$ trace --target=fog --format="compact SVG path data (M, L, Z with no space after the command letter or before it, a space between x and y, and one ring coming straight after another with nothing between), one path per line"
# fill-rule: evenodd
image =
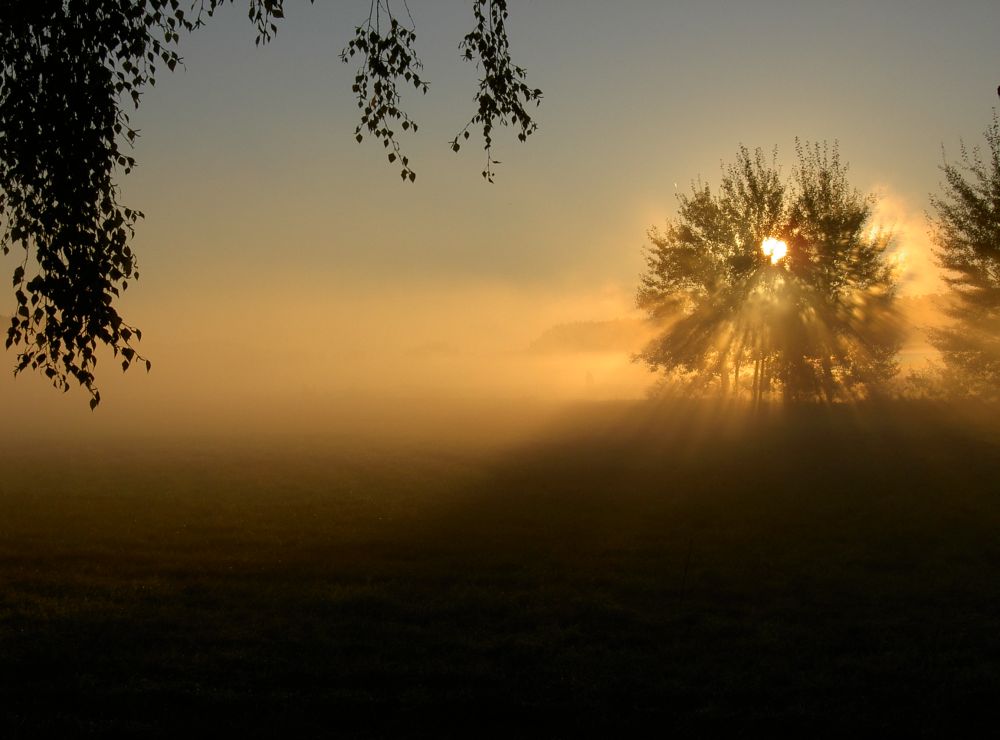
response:
M434 437L446 434L449 439L508 438L535 428L573 403L644 399L658 378L632 358L656 332L634 305L634 286L617 280L567 279L555 282L413 277L342 276L296 264L270 272L253 265L233 266L229 280L218 273L222 263L209 259L207 268L178 283L176 277L146 276L123 297L122 313L144 331L139 350L154 363L150 374L137 367L123 375L114 356L103 355L97 370L103 403L92 413L81 388L62 395L33 373L0 378L0 398L5 410L0 426L7 438L41 435L81 439L93 435L270 437L276 434ZM932 261L924 216L883 187L877 220L896 232L895 258L901 283L900 313L907 325L906 341L899 357L903 375L936 356L926 339L926 327L941 324L938 277Z
M123 374L115 357L103 356L97 369L103 402L91 413L86 394L76 387L66 395L53 390L44 379L28 373L0 380L4 432L11 438L22 433L79 436L98 434L187 435L319 434L352 432L391 436L421 427L421 434L431 434L443 419L490 414L475 428L491 435L519 414L526 414L525 422L569 402L642 398L651 380L649 372L630 359L650 334L633 308L627 287L610 285L552 295L540 290L499 283L452 285L400 281L375 285L331 283L326 277L303 275L215 287L190 283L170 296L146 296L138 285L123 312L144 331L139 350L154 363L150 374L137 367Z
M230 262L206 252L206 260L180 279L177 272L149 272L123 296L121 313L144 332L138 350L154 364L148 374L138 365L123 375L117 359L104 353L96 370L103 401L93 413L82 388L59 394L39 374L0 375L0 432L8 444L34 445L38 439L57 440L72 446L116 439L180 439L201 444L223 440L255 444L278 439L361 444L375 448L415 439L430 446L509 445L533 438L580 405L646 399L659 378L633 358L657 331L635 307L635 282L573 275L549 281L448 275L438 278L353 271L340 274L293 261L284 267ZM927 328L942 325L941 281L934 266L924 213L883 185L876 221L895 231L896 245L893 254L901 287L897 305L905 326L898 379L925 368L937 356L927 339ZM631 262L642 249L638 243L621 250L622 262ZM11 368L15 354L5 354Z

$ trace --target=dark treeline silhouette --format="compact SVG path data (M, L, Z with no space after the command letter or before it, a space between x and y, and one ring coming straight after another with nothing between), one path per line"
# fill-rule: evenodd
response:
M736 162L726 169L717 192L706 184L695 184L690 195L679 195L679 215L662 231L653 229L637 301L652 320L665 322L666 327L638 357L690 391L751 398L755 403L779 393L785 400L841 400L867 398L877 394L896 373L895 356L901 342L894 314L895 277L885 255L892 242L892 232L871 225L874 199L850 187L836 145L799 145L797 166L789 183L783 178L774 160L768 161L760 150L739 149Z
M146 87L154 84L158 64L173 70L182 61L175 49L181 34L200 27L228 0L7 0L0 5L0 250L23 249L24 259L13 275L16 308L7 331L6 346L18 350L15 372L31 369L41 372L64 391L74 379L91 394L91 408L101 401L94 374L99 346L109 346L126 370L137 362L151 366L132 343L141 338L140 331L123 320L116 307L118 297L139 275L130 242L142 213L120 203L117 177L136 166L130 150L138 134L129 126L128 106L137 106ZM417 177L400 145L401 132L415 132L418 126L401 108L401 90L409 85L424 92L428 89L414 45L416 34L404 0L377 0L359 5L368 12L344 50L342 60L357 65L353 88L361 118L354 135L378 139L405 182ZM540 101L541 91L527 86L525 70L512 62L509 51L506 0L472 0L472 29L458 44L463 58L476 63L481 75L473 115L450 144L456 153L477 127L481 131L486 157L483 177L492 182L495 163L492 152L496 125L513 126L522 142L538 128L527 107ZM256 26L258 43L270 41L284 12L283 0L247 0L250 20Z

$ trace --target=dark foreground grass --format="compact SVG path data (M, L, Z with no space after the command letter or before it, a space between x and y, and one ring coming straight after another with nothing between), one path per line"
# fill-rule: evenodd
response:
M1000 690L1000 439L984 421L921 405L801 411L724 420L702 410L622 405L578 409L543 436L501 452L443 443L376 445L335 440L246 444L145 442L4 451L0 496L0 732L4 737L128 733L149 737L211 732L261 736L629 734L649 725L693 736L748 735L775 727L815 736L851 731L936 735L991 719Z

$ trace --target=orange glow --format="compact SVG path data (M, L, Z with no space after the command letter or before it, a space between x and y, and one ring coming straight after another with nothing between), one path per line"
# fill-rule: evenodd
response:
M787 244L783 241L772 237L768 237L763 240L761 247L763 254L769 257L772 265L775 264L787 255Z

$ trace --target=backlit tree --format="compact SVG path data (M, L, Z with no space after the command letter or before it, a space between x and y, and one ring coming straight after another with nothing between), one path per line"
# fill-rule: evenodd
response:
M779 393L785 400L845 400L869 397L879 392L895 374L899 337L893 311L895 280L886 253L892 243L892 233L871 225L874 197L863 195L850 186L836 146L797 145L798 162L790 181L783 179L774 159L741 147L734 164L726 167L717 192L706 184L696 184L689 195L679 195L678 215L662 230L651 230L645 271L637 294L637 305L665 327L638 357L690 391L761 400Z
M995 110L992 123L985 133L987 150L961 148L961 158L958 164L947 163L942 167L945 177L943 194L931 198L934 209L933 234L938 262L945 271L944 279L950 286L950 301L947 311L952 320L951 326L931 332L931 340L942 355L947 389L965 395L996 400L1000 397L1000 124Z

